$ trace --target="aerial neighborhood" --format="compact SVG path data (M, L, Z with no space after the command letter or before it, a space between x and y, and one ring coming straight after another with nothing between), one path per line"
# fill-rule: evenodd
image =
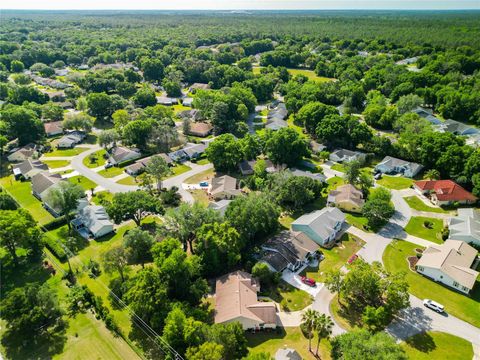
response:
M0 49L0 253L2 290L0 294L0 359L118 359L251 360L333 359L337 360L480 359L480 14L457 12L382 13L330 12L155 12L75 11L55 12L2 10Z

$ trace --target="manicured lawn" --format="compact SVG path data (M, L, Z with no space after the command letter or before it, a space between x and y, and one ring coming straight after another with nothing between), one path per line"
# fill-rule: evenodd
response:
M466 340L446 333L438 332L425 332L427 333L418 334L409 338L405 342L401 342L401 346L406 353L409 359L414 360L446 359L451 360L455 360L472 359L473 355L473 351L472 344Z
M325 258L320 263L318 267L308 267L300 274L312 278L318 282L325 282L325 272L331 270L337 270L344 266L351 255L355 254L365 244L362 240L349 234L343 234L341 243L331 249L321 249Z
M208 159L204 158L199 160L196 162L198 165L205 165L210 163Z
M95 192L91 200L96 204L99 205L101 205L102 200L110 201L113 197L113 194L107 191L105 191Z
M88 150L88 148L82 147L74 147L76 148L68 149L59 149L43 154L43 157L68 157L75 156L87 150Z
M137 182L136 182L134 177L130 176L128 176L126 177L121 179L116 182L116 183L124 185L137 185Z
M333 170L341 172L345 172L345 166L342 164L336 163L332 165L331 168Z
M377 184L381 185L388 188L397 190L409 188L413 183L413 180L411 179L399 176L393 176L383 175L381 179L377 181Z
M283 311L298 311L303 309L312 303L313 300L311 295L306 292L294 287L286 282L280 279L278 286L273 288L265 289L265 293L261 294L269 297L276 302L279 303Z
M54 171L54 170L53 168L51 172L53 173L57 173L63 175L71 173L76 170L72 169L69 169L61 171Z
M208 181L212 179L215 175L215 172L213 168L212 169L208 169L202 172L197 174L190 177L185 180L185 183L190 184L196 184L202 181Z
M74 184L77 184L81 186L85 191L93 189L97 187L97 184L91 180L82 175L78 175L67 179Z
M105 149L101 149L91 154L83 159L83 163L86 167L91 168L95 168L105 164L105 160L104 155L106 154L106 150Z
M169 169L171 170L172 174L168 176L165 178L172 177L173 177L181 174L191 170L191 167L188 166L184 164L177 164Z
M347 223L360 229L368 232L372 232L372 231L368 226L368 222L367 218L364 217L359 214L349 213L345 213Z
M383 255L383 261L387 270L394 273L402 271L406 273L406 278L410 286L409 292L421 299L428 298L443 304L447 313L462 319L472 324L477 327L480 327L480 311L478 311L480 304L480 280L477 279L476 285L469 296L458 293L429 279L409 270L407 261L407 257L415 254L414 249L420 246L405 241L397 240L388 245Z
M124 173L124 168L116 167L110 167L112 168L107 168L102 170L98 172L98 174L104 177L109 178L115 177L119 175Z
M70 163L68 160L51 160L49 161L43 161L43 163L47 165L49 168L53 169L65 167L71 164Z
M328 186L327 192L332 191L330 190L335 190L337 187L345 184L345 182L343 178L336 176L333 177L327 180Z
M406 227L405 226L405 231L409 234L418 237L437 243L442 244L441 233L443 226L443 221L439 219L430 218L426 217L411 217L411 218ZM431 224L431 228L425 227L425 222L429 222Z
M172 107L175 114L182 111L186 110L190 110L191 108L192 107L188 107L180 104L175 104L177 105L173 105Z
M205 190L199 189L194 189L196 190L191 190L189 191L196 202L198 202L205 206L207 206L209 202L209 199Z
M309 80L313 80L319 82L325 82L332 81L335 79L325 77L317 76L314 71L305 69L295 69L289 68L288 71L292 76L298 75L302 75L306 76ZM252 68L252 70L254 74L260 74L261 66L257 66Z
M338 294L332 300L330 304L330 308L332 315L334 319L339 325L341 327L347 330L351 330L356 327L362 327L361 318L361 314L357 312L353 311L347 307L344 306L338 302Z
M411 208L420 211L422 211L440 213L446 213L448 212L439 207L434 207L426 205L418 196L412 196L410 197L405 197L404 199Z
M36 220L41 224L45 224L54 219L54 218L48 211L44 209L41 202L31 194L31 186L30 182L22 182L14 180L13 176L9 176L0 179L0 184L20 205L22 207L29 211L32 216Z
M269 353L272 358L274 357L277 350L286 347L295 349L302 357L304 359L312 360L317 358L308 350L308 338L304 336L299 327L288 327L286 328L279 328L270 332L259 332L254 334L246 333L248 350L252 354L265 353ZM330 352L331 346L328 340L323 339L320 343L319 354L321 359L324 360L331 359ZM317 341L315 336L312 340L312 348L315 353Z

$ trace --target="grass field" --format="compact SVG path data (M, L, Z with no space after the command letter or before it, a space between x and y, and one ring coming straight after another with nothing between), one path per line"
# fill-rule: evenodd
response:
M99 171L98 174L106 178L110 178L115 177L124 173L124 169L119 167L111 167Z
M137 182L136 182L134 177L130 176L128 176L126 177L121 179L116 182L116 183L124 185L137 185Z
M205 165L210 163L210 161L208 159L204 158L199 160L196 163L199 165Z
M383 255L383 261L385 266L388 271L395 273L402 271L406 272L406 278L410 286L409 292L421 299L428 298L438 302L444 305L446 312L470 323L477 327L480 327L480 311L478 311L480 304L480 280L477 279L476 285L469 296L464 295L456 292L414 272L410 271L406 258L415 254L414 249L419 246L405 241L397 240L388 245Z
M91 168L95 168L105 164L106 159L105 161L104 155L106 154L106 150L105 149L101 149L91 154L83 159L83 163L86 167Z
M314 71L305 69L297 69L289 68L288 71L292 76L298 75L302 75L306 76L309 80L313 80L319 82L326 82L335 80L336 79L318 76L317 76ZM260 71L262 67L256 66L258 67L253 67L252 71L253 71L254 74L260 74Z
M276 331L268 332L262 332L253 334L249 333L246 333L248 350L251 354L268 353L273 358L278 349L286 347L295 349L305 360L313 360L317 358L308 350L308 339L302 333L299 327L289 327L285 328L280 328ZM331 346L328 340L323 339L320 343L319 353L321 360L326 360L331 359L330 352ZM312 338L312 348L315 352L317 342L316 337Z
M413 180L408 178L397 176L393 176L383 175L381 179L377 181L377 184L381 185L388 188L393 189L399 190L408 188L413 184Z
M91 180L82 175L79 175L68 178L68 179L71 183L80 185L85 191L93 189L97 187L97 184Z
M20 205L22 207L29 211L33 218L41 224L45 224L54 219L54 218L48 211L44 209L41 202L31 194L31 186L30 182L22 182L14 180L13 176L9 176L0 179L0 184Z
M165 178L173 177L181 174L191 170L191 167L188 166L184 164L176 164L176 165L170 168L171 172L171 174Z
M325 282L325 272L329 270L338 270L344 265L345 265L350 256L356 253L365 244L362 240L349 234L344 234L342 237L342 241L339 246L336 246L331 249L321 249L325 258L320 262L319 266L314 268L310 267L306 268L301 274L311 278L318 282Z
M281 279L277 287L273 287L269 289L264 289L267 291L261 294L269 297L276 302L279 303L283 311L297 311L302 310L306 307L311 304L313 300L311 295L304 291L294 287Z
M405 228L405 230L408 234L428 240L437 243L442 244L441 232L443 227L443 221L439 219L424 217L412 217ZM425 222L429 222L433 225L430 229L425 226Z
M70 161L66 160L47 160L42 162L47 165L49 168L53 169L65 167L69 165L70 165Z
M295 124L293 114L292 114L288 117L287 122L289 127L293 129L302 137L306 137L306 136L303 132L303 127L300 126Z
M412 196L410 197L405 197L404 199L411 208L415 210L422 211L440 213L449 213L443 209L439 207L434 207L426 205L418 196Z
M401 343L401 346L406 353L409 359L414 360L446 359L451 360L455 360L472 359L473 355L473 349L471 343L463 339L446 333L438 332L427 332L425 333L419 334L406 339L406 341Z
M44 152L43 157L70 157L75 156L87 150L88 150L88 148L82 147L74 147L76 148L68 149L58 149L51 152L45 153Z

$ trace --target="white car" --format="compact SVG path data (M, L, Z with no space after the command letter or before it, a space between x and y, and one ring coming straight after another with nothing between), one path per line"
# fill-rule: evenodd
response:
M432 300L428 299L424 299L423 302L424 306L425 306L439 313L445 313L444 306Z

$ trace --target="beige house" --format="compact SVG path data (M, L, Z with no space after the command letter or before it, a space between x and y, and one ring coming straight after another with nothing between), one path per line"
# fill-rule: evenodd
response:
M8 161L11 162L21 162L26 160L31 157L35 156L37 153L35 144L30 143L24 146L11 152L7 157Z
M213 178L209 186L208 191L209 195L213 197L215 200L226 199L231 199L241 194L241 190L237 188L237 179L227 175L223 175L225 176L217 177Z
M258 302L257 295L260 289L259 283L248 273L241 271L235 271L217 279L216 284L216 294L215 323L229 323L238 321L242 326L245 331L251 329L258 330L268 328L276 328L277 324L276 307L273 302Z
M478 265L477 251L465 242L456 240L448 240L442 245L432 245L425 249L421 257L416 264L416 268L417 272L445 285L453 288L463 293L468 294L475 285L479 272L473 269Z
M340 186L335 190L331 191L328 196L327 203L328 205L335 206L339 208L348 212L361 212L365 201L363 198L363 193L350 184L345 184L347 185Z

